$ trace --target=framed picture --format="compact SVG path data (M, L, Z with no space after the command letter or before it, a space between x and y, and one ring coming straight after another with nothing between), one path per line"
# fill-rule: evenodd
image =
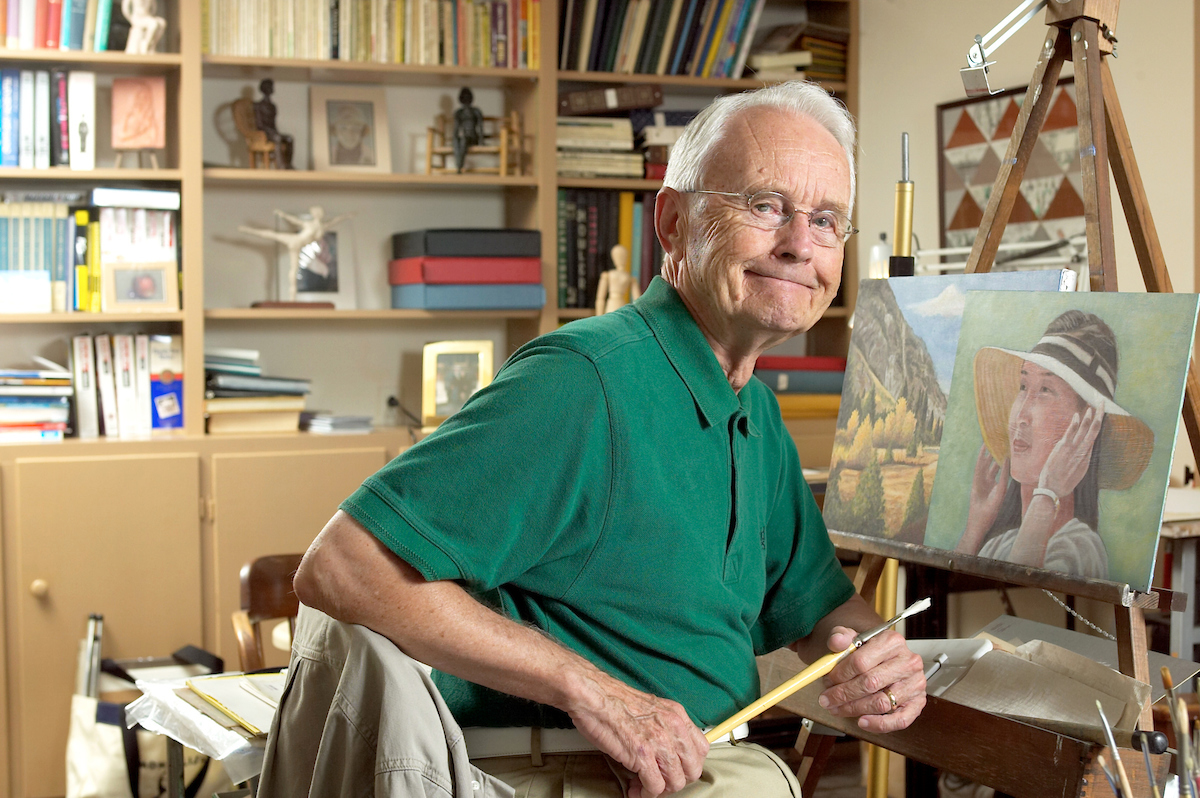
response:
M423 353L422 407L422 421L425 426L436 426L461 408L470 396L491 382L493 375L493 342L489 340L438 341L424 346Z
M102 264L102 308L103 312L179 311L178 271L175 261L167 261L138 263L117 261Z
M390 142L384 88L322 85L315 85L310 88L310 103L312 119L312 143L315 170L331 170L391 173Z
M296 279L296 302L332 302L337 310L352 310L357 307L356 266L352 219L341 219L334 229L327 229L320 238L300 249ZM277 251L278 298L283 301L289 297L290 261L288 247L279 244ZM276 215L277 229L281 232L292 232L293 227ZM299 219L312 220L311 214L306 212L294 215Z
M165 78L161 76L114 78L112 89L112 149L117 150L162 149L166 147L166 95Z
M987 97L952 102L937 106L940 241L942 247L967 247L972 246L1005 154L1028 87L1019 87ZM1056 85L1047 116L1031 152L1012 214L1002 236L1003 243L1068 239L1085 233L1085 225L1074 78L1064 78Z

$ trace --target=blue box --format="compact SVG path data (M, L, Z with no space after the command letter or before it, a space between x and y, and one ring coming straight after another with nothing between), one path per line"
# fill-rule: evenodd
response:
M542 284L436 284L417 283L391 286L391 304L394 309L454 310L539 309L543 307L546 300L545 290Z

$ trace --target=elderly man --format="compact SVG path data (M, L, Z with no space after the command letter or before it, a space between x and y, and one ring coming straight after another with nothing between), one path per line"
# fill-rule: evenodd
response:
M853 123L841 107L816 85L791 83L717 100L695 119L677 145L655 208L656 231L666 253L661 275L637 302L601 317L578 322L533 341L514 354L493 382L431 436L364 482L314 541L294 581L302 602L342 621L368 627L394 642L406 655L435 669L432 679L459 726L534 728L505 734L528 741L515 755L495 756L495 735L466 733L472 764L528 796L798 796L795 777L772 754L753 745L708 744L703 732L759 695L754 656L788 644L807 661L848 646L854 633L880 622L842 573L769 388L751 376L755 360L763 351L814 325L837 291L853 198ZM894 631L873 639L831 672L821 704L877 733L905 728L926 702L920 660ZM568 755L548 755L538 742L564 726L578 739Z

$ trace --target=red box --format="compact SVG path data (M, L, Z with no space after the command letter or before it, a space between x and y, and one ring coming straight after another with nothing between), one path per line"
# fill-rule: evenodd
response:
M389 264L389 285L397 285L421 283L443 284L542 283L541 259L530 257L438 257L416 256L392 260Z

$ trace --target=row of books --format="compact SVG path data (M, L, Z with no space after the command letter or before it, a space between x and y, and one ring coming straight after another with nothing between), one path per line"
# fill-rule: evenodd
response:
M757 359L753 373L777 394L841 394L846 367L846 358L829 356L807 356L763 355Z
M95 73L87 71L0 69L0 166L45 169L54 166L69 167L74 170L90 170L95 168L95 102L96 84Z
M214 434L285 432L298 430L307 395L311 392L311 381L303 378L264 376L259 351L247 349L205 347L206 386L204 407L207 433Z
M540 0L203 0L204 29L202 46L205 53L236 56L339 60L384 63L539 69L540 27Z
M558 306L565 308L594 308L600 275L612 267L611 250L618 243L630 254L630 272L643 290L660 270L663 252L654 232L654 192L644 192L579 189L559 189L557 197L557 240Z
M541 271L541 238L538 230L504 229L424 229L394 234L392 244L393 259L389 262L389 280L393 308L418 309L536 309L544 306L546 298Z
M169 311L179 309L178 270L178 237L176 211L180 201L178 191L97 188L89 192L8 192L0 203L0 313Z
M741 78L765 0L560 0L560 68L564 70L594 71L724 78Z
M671 148L695 113L688 111L666 112L636 108L629 110L629 117L573 116L558 116L556 127L556 166L558 175L576 177L620 177L662 179Z
M749 66L755 70L755 77L765 80L809 79L832 82L845 81L849 32L848 28L805 20L797 23L778 26L767 31L748 59Z
M0 5L0 40L6 48L23 50L50 49L68 51L124 51L131 26L122 11L120 0L8 0Z
M132 438L147 437L154 431L183 427L183 375L182 338L177 335L140 334L83 334L72 337L70 352L76 434L81 438L109 437Z

